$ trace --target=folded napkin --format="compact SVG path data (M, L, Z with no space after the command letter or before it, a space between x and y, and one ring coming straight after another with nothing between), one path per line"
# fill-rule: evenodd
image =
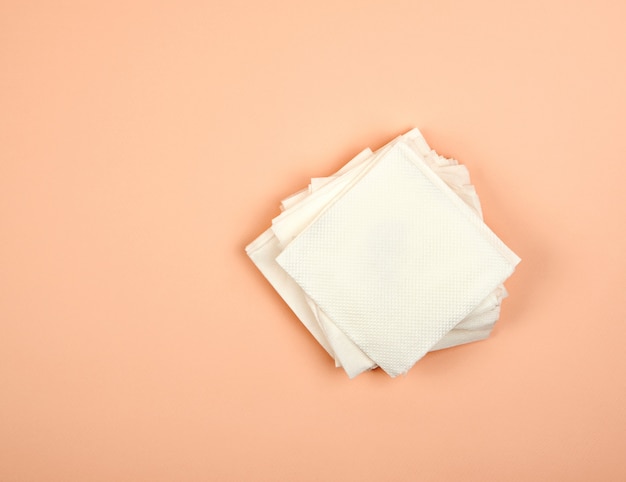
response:
M367 370L379 367L392 377L406 372L427 352L483 339L489 335L498 318L502 300L507 294L502 284L512 273L520 260L483 222L479 201L466 169L455 161L438 155L428 145L416 128L395 139L375 153L367 148L330 177L312 179L308 188L281 201L282 213L272 221L272 226L246 248L248 255L311 333L351 378Z

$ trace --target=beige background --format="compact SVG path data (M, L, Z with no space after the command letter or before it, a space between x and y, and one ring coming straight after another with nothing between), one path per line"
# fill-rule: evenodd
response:
M183 481L234 480L549 481L626 480L625 221L626 4L621 1L318 1L316 2L74 2L0 2L0 479L4 481ZM429 355L406 376L393 381L378 371L349 381L314 341L243 253L244 246L266 228L282 197L305 186L309 177L329 174L366 146L377 147L415 125L435 149L468 165L489 224L524 260L511 280L500 323L490 340Z

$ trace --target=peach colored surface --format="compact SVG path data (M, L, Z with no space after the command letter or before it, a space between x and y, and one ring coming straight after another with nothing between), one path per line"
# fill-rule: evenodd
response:
M449 1L315 1L301 2L0 2L0 481L457 481L549 481L626 480L626 258L626 133L626 3L618 1L453 2ZM524 260L509 282L501 320L490 340L428 355L405 377L392 380L378 370L349 381L305 330L244 254L243 247L267 226L281 198L305 186L309 177L329 174L366 146L377 147L413 126L419 127L434 148L467 164L481 197L487 222Z

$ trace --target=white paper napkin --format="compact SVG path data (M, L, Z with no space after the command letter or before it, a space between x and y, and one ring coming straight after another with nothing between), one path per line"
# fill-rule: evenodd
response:
M431 150L419 132L415 129L393 141L376 153L365 150L332 176L312 180L309 188L282 201L283 212L273 222L270 228L246 248L251 258L313 335L351 378L378 365L391 376L404 373L428 351L487 338L498 316L501 300L507 294L502 285L520 259L482 222L479 202L465 168Z

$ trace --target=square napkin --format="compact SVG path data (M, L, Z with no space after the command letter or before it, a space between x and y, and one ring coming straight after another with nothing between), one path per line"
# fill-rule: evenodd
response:
M375 153L365 150L332 176L312 180L308 190L297 193L282 202L282 214L274 220L270 228L246 248L251 258L317 340L352 377L378 365L391 376L405 373L428 351L486 338L498 317L501 300L507 294L501 284L513 271L520 259L482 222L479 202L465 168L454 161L439 156L430 149L419 132L415 129L393 141Z

